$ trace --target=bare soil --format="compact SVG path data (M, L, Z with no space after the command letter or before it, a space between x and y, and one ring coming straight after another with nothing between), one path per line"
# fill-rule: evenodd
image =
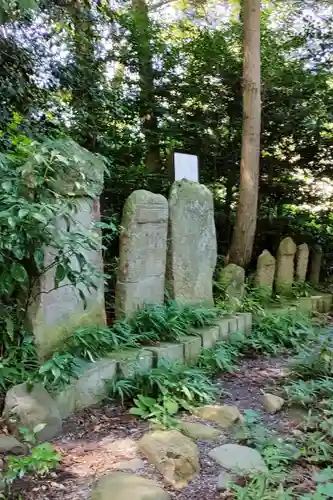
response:
M148 428L148 424L137 419L128 414L128 410L111 402L104 402L102 406L85 410L72 416L65 421L62 436L54 440L53 444L62 456L61 466L46 478L22 480L15 485L12 498L16 500L19 492L23 500L87 500L94 481L102 475L113 470L119 470L119 462L142 458L146 466L134 473L157 480L170 494L173 500L215 500L223 498L215 489L220 468L208 455L209 450L218 445L218 441L210 442L198 441L201 458L201 475L181 491L175 490L164 482L162 477L156 469L148 464L144 457L140 457L136 447L136 442ZM252 409L258 411L268 426L272 426L282 433L294 425L285 411L275 415L267 415L263 410L261 402L262 390L278 392L278 386L283 382L285 375L286 358L259 359L244 360L236 373L222 376L218 381L221 392L221 402L237 405L240 410ZM221 432L220 443L226 442L227 436ZM186 416L190 420L196 420L195 417Z

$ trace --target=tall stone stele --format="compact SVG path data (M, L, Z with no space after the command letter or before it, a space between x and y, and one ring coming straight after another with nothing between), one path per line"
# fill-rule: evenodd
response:
M119 261L119 269L116 287L116 317L130 316L134 314L136 310L146 304L159 304L163 302L164 298L165 275L167 247L168 203L166 198L159 194L155 194L145 190L136 190L127 199L124 206L121 227Z
M276 291L281 294L286 294L290 293L294 277L294 262L296 250L296 245L291 237L285 237L280 243L277 254L276 265L276 270L275 281Z
M77 327L90 325L105 326L106 322L104 295L104 274L102 254L102 236L95 224L100 221L100 204L99 199L103 186L104 164L91 155L91 159L70 168L66 173L60 172L58 178L53 182L52 189L70 200L73 207L68 209L67 222L62 215L53 222L60 235L81 233L95 243L90 247L81 245L79 249L91 269L90 273L95 287L87 287L81 283L75 288L68 280L63 280L58 288L55 287L56 263L58 249L51 247L44 247L44 268L48 270L42 274L36 282L28 312L28 326L33 332L40 357L45 358L61 346ZM81 268L76 258L71 258L71 266L74 271L80 272ZM87 151L85 157L89 159L90 155ZM82 293L85 299L82 301Z
M171 188L169 198L169 224L167 270L167 288L171 297L180 303L204 304L208 306L213 306L213 273L216 265L217 251L216 233L215 229L213 195L205 185L190 181L182 180L174 183Z
M275 259L268 250L264 250L259 256L257 262L257 266L255 278L255 284L259 291L264 295L270 296L272 293L275 273L276 261Z
M301 282L305 282L308 268L309 254L309 249L308 245L305 243L303 244L302 244L297 247L296 258L296 281Z
M314 245L314 246L311 250L310 266L309 275L309 280L313 285L317 285L319 283L320 277L321 265L323 253L322 247L319 245Z

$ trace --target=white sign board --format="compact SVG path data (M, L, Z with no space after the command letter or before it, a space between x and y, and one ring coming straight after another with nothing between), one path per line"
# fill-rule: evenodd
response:
M182 153L174 153L174 172L175 182L180 180L185 179L190 181L199 182L198 167L198 157L195 155L186 154Z

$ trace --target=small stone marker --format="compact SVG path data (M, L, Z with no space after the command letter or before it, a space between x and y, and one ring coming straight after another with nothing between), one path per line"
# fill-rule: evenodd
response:
M294 274L294 259L296 251L296 245L291 237L285 237L280 243L277 254L276 273L276 289L278 293L285 294L289 293L293 282Z
M195 155L180 153L175 152L174 155L174 180L177 181L186 180L190 181L199 182L198 163L198 157Z
M305 243L303 244L302 244L297 247L296 260L296 280L299 282L304 282L306 279L309 257L309 249L308 245Z
M323 253L322 248L320 245L316 245L312 248L311 253L310 266L309 277L309 281L313 284L315 285L319 283L320 276L321 264Z
M264 250L259 256L257 262L257 267L255 281L256 285L264 294L271 295L273 287L275 273L275 269L276 263L275 259L268 250Z
M171 188L169 199L169 241L167 265L167 284L170 297L181 303L204 304L208 306L213 306L213 273L215 268L217 256L217 247L214 214L213 196L207 187L201 184L184 180L174 183Z
M164 298L165 270L166 262L167 240L168 208L168 202L162 195L143 190L136 190L126 200L123 211L122 224L123 229L120 238L120 262L118 278L116 288L116 318L126 315L133 315L137 309L146 304L155 304L162 303Z
M243 298L245 291L245 272L243 268L234 264L229 264L221 270L220 274L219 281L222 285L228 298L232 300L237 299L241 300Z

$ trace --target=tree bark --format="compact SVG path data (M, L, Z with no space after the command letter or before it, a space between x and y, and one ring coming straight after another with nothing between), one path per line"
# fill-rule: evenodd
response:
M146 149L146 162L148 169L152 172L159 172L161 165L159 137L158 123L156 113L156 102L154 80L153 55L150 43L150 24L148 8L147 4L145 0L132 0L132 6L135 23L134 25L136 32L133 33L136 41L136 48L138 59L138 68L140 80L140 114L142 125L142 131L145 137Z
M261 112L260 79L260 0L244 0L242 14L244 26L243 67L243 121L242 144L240 171L239 201L236 214L236 220L229 252L228 261L244 267L248 265L251 259L256 229L259 180L260 134Z

